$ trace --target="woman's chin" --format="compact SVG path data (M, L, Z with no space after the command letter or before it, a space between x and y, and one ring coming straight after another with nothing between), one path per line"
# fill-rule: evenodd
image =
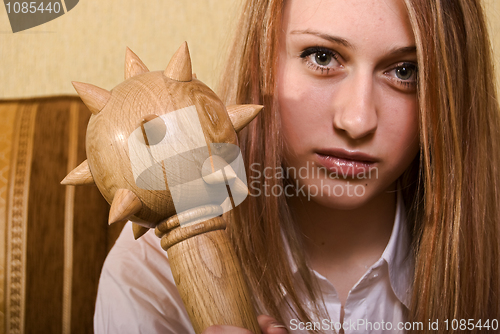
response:
M358 197L356 196L349 196L345 195L341 196L330 195L322 196L311 197L309 200L323 207L336 210L353 210L361 208L367 204L372 198L366 195Z
M302 205L312 204L336 210L352 210L359 209L375 200L380 196L388 195L388 190L394 190L394 185L385 186L377 182L360 182L360 180L346 180L338 181L332 182L307 182L299 185L297 189L301 190L298 197Z

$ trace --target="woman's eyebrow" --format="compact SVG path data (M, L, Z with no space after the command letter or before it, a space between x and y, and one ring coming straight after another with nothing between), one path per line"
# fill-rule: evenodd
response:
M294 34L306 34L313 35L334 43L340 44L348 48L355 50L356 48L349 42L344 38L323 33L312 30L294 30L289 33ZM392 56L393 55L395 56L405 54L416 53L416 46L412 45L413 46L396 47L388 51L387 54Z
M408 46L406 47L397 47L390 50L389 50L388 54L391 55L399 55L403 54L416 53L417 49L416 46Z
M342 45L348 48L355 49L353 45L343 38L326 34L311 30L294 30L289 33L294 34L308 34L316 36L334 43L337 43Z

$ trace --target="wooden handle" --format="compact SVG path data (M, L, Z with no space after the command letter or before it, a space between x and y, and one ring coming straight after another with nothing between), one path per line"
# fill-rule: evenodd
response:
M190 237L169 247L167 251L173 276L196 333L200 333L211 325L231 325L248 329L254 333L260 333L260 330L249 292L243 277L241 267L227 235L224 230L218 229ZM210 225L225 226L224 220L220 217L216 217L205 223Z
M92 113L87 130L86 147L88 160L72 171L62 183L78 185L94 183L108 202L112 204L109 223L130 220L142 226L134 226L134 235L137 239L149 228L154 227L168 255L175 280L197 333L214 324L227 324L246 328L256 333L260 331L238 260L224 231L225 223L219 215L233 208L243 201L248 193L244 172L241 177L230 167L230 162L241 156L239 150L234 150L238 142L236 133L249 123L263 107L255 105L232 106L227 109L214 92L201 82L193 78L189 51L185 42L172 58L165 70L150 72L144 63L127 48L125 67L125 81L110 91L88 84L73 82L74 87ZM232 199L223 197L226 192L212 189L229 189ZM202 164L208 161L204 170ZM221 165L215 166L214 161Z

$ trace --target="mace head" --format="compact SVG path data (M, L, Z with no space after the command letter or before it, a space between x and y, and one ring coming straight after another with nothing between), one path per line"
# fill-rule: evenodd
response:
M61 183L76 185L95 183L106 200L111 204L110 223L126 220L130 220L147 227L154 227L157 223L194 206L212 204L221 205L226 211L239 204L247 195L245 170L238 144L236 132L246 126L263 107L256 105L238 105L226 107L213 91L193 76L190 56L187 43L183 43L174 55L164 71L150 71L134 52L127 48L125 60L125 80L110 91L89 84L72 82L82 100L92 113L87 130L86 142L87 160L71 172Z

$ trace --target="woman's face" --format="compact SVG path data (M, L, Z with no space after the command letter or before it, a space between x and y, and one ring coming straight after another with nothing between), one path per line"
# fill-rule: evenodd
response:
M278 70L278 97L285 149L285 165L290 175L296 172L295 185L302 189L293 193L309 196L315 201L329 207L341 209L352 209L360 206L386 191L394 189L396 180L410 164L418 152L418 121L416 93L416 81L417 71L415 41L403 0L286 0Z

